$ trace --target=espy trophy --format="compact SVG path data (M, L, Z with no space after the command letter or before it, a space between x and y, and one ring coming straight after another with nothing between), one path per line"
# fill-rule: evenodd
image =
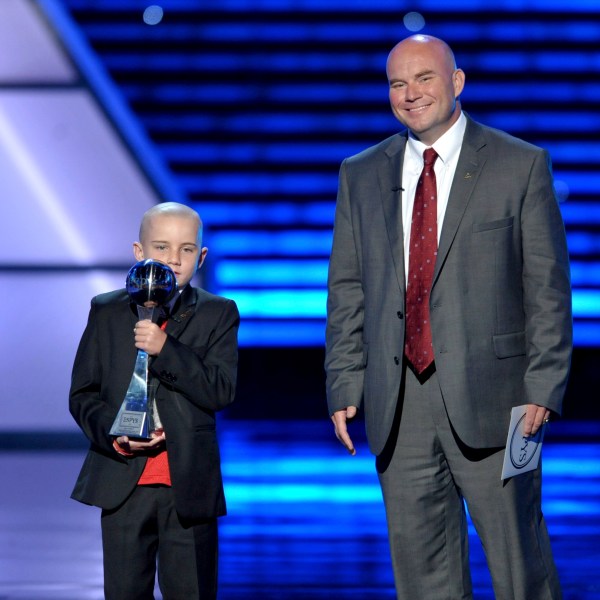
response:
M125 436L141 439L150 439L155 428L151 403L153 399L149 399L148 360L148 355L145 351L138 349L134 370L125 398L110 431L111 436ZM169 266L156 260L148 259L137 263L129 270L126 280L126 289L130 298L137 306L139 320L147 319L152 320L155 308L166 304L173 298L177 291L177 284L175 274Z

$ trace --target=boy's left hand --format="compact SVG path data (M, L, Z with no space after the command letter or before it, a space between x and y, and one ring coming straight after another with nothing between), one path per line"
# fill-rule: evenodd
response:
M157 324L152 322L149 320L142 320L137 322L134 328L135 344L136 348L144 351L151 356L155 356L159 354L163 347L167 339L167 335Z
M151 433L151 439L147 441L138 440L131 439L127 436L119 436L114 440L122 451L127 454L133 454L144 453L150 450L156 450L164 443L165 437L165 432L161 430Z

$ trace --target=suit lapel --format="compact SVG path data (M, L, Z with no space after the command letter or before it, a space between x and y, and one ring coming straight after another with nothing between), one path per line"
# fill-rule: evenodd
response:
M398 135L385 151L387 160L381 162L378 168L378 175L381 195L388 239L390 245L397 281L400 289L403 294L405 287L404 254L402 212L402 168L407 135Z
M485 140L478 125L469 119L466 130L449 196L448 202L442 228L432 285L436 282L456 235L459 226L469 202L476 183L486 160L486 153L482 150L485 145Z
M182 291L179 303L176 305L174 313L169 317L167 328L167 332L174 337L178 338L187 326L195 312L195 308L197 301L197 294L195 289L190 284Z

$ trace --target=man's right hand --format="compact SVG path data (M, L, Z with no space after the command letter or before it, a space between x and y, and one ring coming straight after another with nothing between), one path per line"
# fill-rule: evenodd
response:
M357 413L357 408L353 406L350 406L345 409L334 412L334 413L331 417L334 426L337 439L344 445L351 455L356 455L356 450L347 430L347 422L353 419Z

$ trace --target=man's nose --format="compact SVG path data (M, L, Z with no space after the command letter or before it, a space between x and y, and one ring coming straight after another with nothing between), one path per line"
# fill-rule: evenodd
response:
M405 96L406 100L410 101L414 101L420 97L420 92L417 84L413 83L407 83L405 89Z

